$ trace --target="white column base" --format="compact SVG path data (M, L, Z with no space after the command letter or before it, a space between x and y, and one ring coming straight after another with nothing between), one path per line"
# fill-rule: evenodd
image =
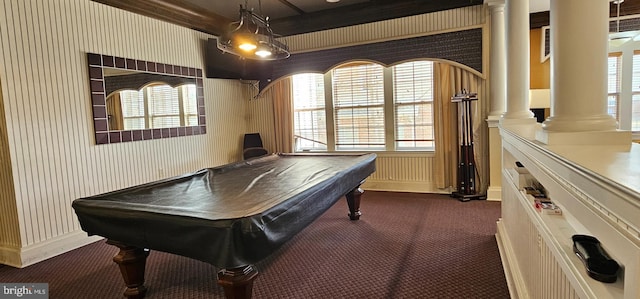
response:
M495 115L489 115L486 120L488 124L488 127L498 127L499 122L502 117L502 114L497 114Z
M557 132L605 131L615 131L617 126L615 118L610 115L606 114L604 115L600 115L585 117L579 117L573 116L563 117L555 115L547 118L543 123L542 126L545 130Z
M632 132L619 130L611 131L572 132L564 132L550 131L540 128L535 133L536 140L548 145L601 145L612 146L617 145L629 147L630 149L632 137Z
M486 200L489 201L502 201L502 187L500 186L489 186L487 192L487 196Z
M515 120L524 119L533 119L535 120L533 112L529 110L522 110L524 111L510 112L505 112L502 116L503 119ZM527 104L529 99L527 97Z
M500 118L500 126L521 136L532 141L535 137L535 132L540 128L540 124L536 122L535 118L512 119L504 118Z
M487 200L492 201L500 201L501 199L502 162L502 141L499 130L499 118L493 118L489 117L487 120L489 131L489 186L487 190Z

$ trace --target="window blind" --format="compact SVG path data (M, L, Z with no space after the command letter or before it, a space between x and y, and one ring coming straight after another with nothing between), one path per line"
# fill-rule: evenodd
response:
M128 130L145 129L145 105L144 96L143 92L137 91L128 90L120 91L120 99L121 103L123 120L124 130Z
M393 67L394 105L395 113L396 149L401 150L434 149L433 110L433 62L429 61L416 61L400 64Z
M383 67L372 63L362 63L335 68L332 72L332 82L335 120L336 150L377 149L384 149L385 145Z
M294 109L294 124L295 146L295 151L323 150L327 150L326 118L325 105L324 78L322 74L305 73L292 76L293 101Z
M164 128L184 126L198 126L198 110L195 84L187 84L174 88L166 84L155 84L143 88L138 91L132 91L126 90L120 92L120 98L122 111L124 130L143 129L147 128L146 122L148 118L149 128Z
M621 82L620 84L621 66L621 52L616 52L614 53L609 53L608 62L608 93L607 106L608 114L612 115L614 118L618 119L618 104L620 96Z
M156 85L147 87L145 90L148 94L151 123L153 128L161 128L180 127L180 110L178 98L178 90L168 85L164 84L162 85Z
M640 51L636 50L633 55L632 88L632 106L631 129L633 131L640 131Z
M183 107L184 123L185 126L198 126L198 112L196 92L196 84L187 84L178 87L178 90L181 94L182 103Z

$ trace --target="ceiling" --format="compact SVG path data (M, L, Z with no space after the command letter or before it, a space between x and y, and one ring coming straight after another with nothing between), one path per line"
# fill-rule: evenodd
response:
M438 11L482 4L485 0L340 0L334 4L324 0L135 0L92 0L94 1L170 22L214 35L220 35L227 29L228 24L238 19L240 5L246 6L257 13L270 18L270 25L277 34L284 36L342 27ZM548 25L550 0L530 0L531 23L532 28ZM621 5L621 15L636 14L640 13L640 0L626 0ZM616 17L616 6L611 4L610 16Z
M338 2L332 3L322 0L249 0L245 2L245 0L228 0L224 1L206 0L185 0L183 1L200 7L209 11L215 12L220 15L230 19L238 18L239 5L245 6L263 16L268 16L272 19L277 19L315 12L330 9L361 3L372 2L368 0L342 0Z
M330 3L325 0L248 0L247 6L259 14L270 18L270 25L277 34L285 36L360 24L438 11L482 4L484 0L341 0L335 3ZM166 21L215 35L220 35L227 30L228 24L238 19L240 5L245 5L245 0L92 0L97 2Z
M370 5L381 1L359 0L340 0L337 2L329 2L325 0L229 0L225 1L205 0L185 0L183 1L210 11L215 12L222 16L232 19L238 17L239 4L254 9L254 11L264 16L268 16L273 19L277 19L294 16L300 14L316 12L361 3L365 3ZM530 12L536 12L549 10L549 6L550 0L530 0Z

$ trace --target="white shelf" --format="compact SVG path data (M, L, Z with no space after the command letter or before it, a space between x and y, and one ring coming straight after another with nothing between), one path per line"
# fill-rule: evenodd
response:
M628 199L638 194L619 192L622 190L608 181L599 181L601 178L584 170L579 166L554 154L541 146L503 129L500 133L503 137L503 200L514 198L520 203L544 244L549 250L576 294L581 298L615 298L636 299L640 298L640 250L640 236L636 233L633 225L638 218L627 219L619 215L640 215L640 208L628 204L633 202ZM605 251L620 264L622 268L617 281L611 284L598 281L589 277L583 264L573 251L573 242L571 238L574 234L592 235L600 240ZM537 211L532 200L522 191L517 181L513 180L511 168L515 168L515 161L521 162L528 171L546 189L549 199L562 209L562 215L547 215ZM516 281L522 281L525 288L534 287L535 280L528 277L519 277ZM514 244L513 248L520 248L520 252L511 253L516 256L526 254L522 248ZM510 223L504 223L505 230L510 230ZM511 233L532 233L525 230ZM512 258L515 263L521 258ZM625 205L626 209L618 210ZM504 196L508 193L513 196Z
M534 201L529 198L524 191L517 188L515 182L511 181L511 188L518 193L518 198L529 216L539 229L539 233L567 275L569 280L577 284L576 288L582 289L582 293L586 294L588 298L595 298L599 299L608 298L624 298L624 281L619 277L615 283L603 283L589 277L583 264L573 251L573 245L572 236L576 234L580 234L570 223L567 219L572 217L569 212L562 209L563 215L556 215L544 214L536 210L534 206ZM553 197L549 196L549 199L553 201Z

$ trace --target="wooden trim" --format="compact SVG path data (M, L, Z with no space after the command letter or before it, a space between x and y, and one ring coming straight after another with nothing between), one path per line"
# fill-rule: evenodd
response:
M271 20L270 25L277 34L284 36L299 34L367 23L439 11L484 4L481 0L458 0L436 1L412 0L382 1L370 1L363 3L359 3L311 13L307 13L285 0L279 0L300 15ZM228 24L235 21L184 1L178 0L92 0L92 1L104 4L178 25L218 36L227 30Z
M93 1L125 10L131 12L172 23L181 26L211 34L216 35L220 35L225 32L228 25L232 20L184 1L174 0L138 0L134 1L124 0L91 0Z

